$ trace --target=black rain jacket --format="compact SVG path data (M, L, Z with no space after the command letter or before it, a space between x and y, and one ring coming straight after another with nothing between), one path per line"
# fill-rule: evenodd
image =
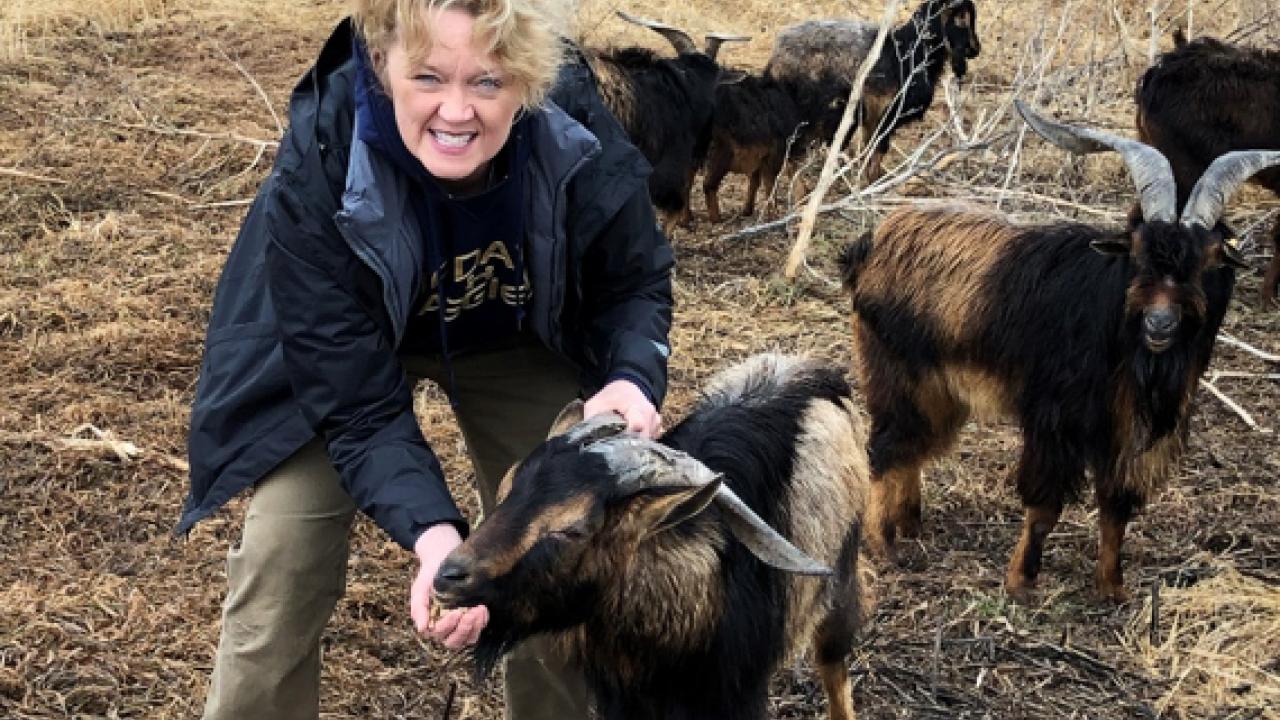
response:
M351 23L341 22L291 96L289 129L282 139L272 172L261 187L232 248L216 290L192 413L188 448L191 485L176 532L183 533L319 435L323 437L343 485L358 506L403 547L410 548L422 530L443 520L468 530L447 489L439 463L423 437L412 407L412 385L397 357L408 315L423 283L426 241L407 206L411 184L388 161L353 134L355 113ZM668 336L672 312L672 250L657 225L645 185L650 168L600 101L594 81L584 62L566 64L545 107L534 114L532 155L526 169L525 257L533 290L525 320L537 338L581 369L584 392L594 392L610 375L635 379L658 405L665 395Z

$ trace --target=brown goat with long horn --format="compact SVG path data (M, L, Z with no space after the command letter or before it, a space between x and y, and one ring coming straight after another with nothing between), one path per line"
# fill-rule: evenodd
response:
M491 615L475 650L481 675L511 646L534 634L548 633L569 661L582 669L605 720L664 718L765 719L770 675L812 642L833 720L853 720L848 663L856 631L866 614L861 555L862 512L867 480L863 425L842 371L791 357L762 354L717 375L689 416L657 442L626 433L622 421L597 417L582 421L581 405L567 408L550 439L507 475L497 508L444 563L434 581L438 600L449 607L487 605Z
M1094 475L1100 535L1095 587L1103 598L1125 600L1120 558L1125 528L1135 513L1176 468L1184 448L1195 389L1209 359L1242 261L1215 227L1228 197L1250 174L1280 163L1279 152L1237 152L1220 157L1198 180L1181 215L1176 214L1175 181L1164 156L1143 143L1047 120L1016 102L1024 119L1043 137L1075 153L1119 151L1138 187L1142 212L1125 230L1075 223L1017 226L989 212L953 208L901 209L882 221L874 236L852 243L843 257L845 283L852 296L859 373L873 423L868 446L872 474L869 539L890 547L896 535L914 536L921 529L920 474L923 463L948 451L971 412L1013 416L1021 426L1024 450L1012 475L1026 511L1023 530L1007 569L1006 587L1019 595L1035 585L1045 543L1065 504L1078 496L1088 469Z

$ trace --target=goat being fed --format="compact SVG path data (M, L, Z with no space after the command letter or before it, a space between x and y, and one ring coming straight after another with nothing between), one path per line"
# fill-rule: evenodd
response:
M1075 153L1118 150L1139 188L1142 213L1125 231L1069 222L1019 227L987 211L946 208L899 209L882 222L873 236L851 244L843 259L845 284L851 294L858 369L872 422L868 448L873 480L868 523L873 543L891 547L896 535L915 536L921 527L920 474L923 463L948 451L971 411L1012 416L1020 425L1024 447L1012 477L1025 508L1024 526L1007 570L1006 585L1015 595L1029 590L1037 580L1045 542L1066 503L1078 497L1088 469L1094 478L1100 535L1095 585L1103 598L1125 599L1120 557L1125 528L1135 513L1176 468L1184 447L1195 389L1207 364L1242 261L1214 228L1227 199L1246 176L1280 162L1280 153L1232 152L1215 161L1197 182L1181 215L1175 214L1175 182L1161 153L1140 142L1048 121L1018 103L1019 112L1040 135Z
M568 407L548 440L507 475L497 508L443 564L435 581L436 599L448 607L487 605L491 616L476 645L477 670L483 675L506 650L531 635L546 633L570 663L582 669L604 719L764 720L769 680L775 668L812 642L833 720L853 718L847 662L856 630L865 614L860 532L867 477L863 425L842 372L793 357L762 354L718 374L689 416L657 442L626 433L619 417L596 417L583 421L580 403Z

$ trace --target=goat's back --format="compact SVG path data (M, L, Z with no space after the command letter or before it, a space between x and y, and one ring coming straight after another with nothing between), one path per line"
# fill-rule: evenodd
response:
M665 436L663 441L696 457L713 470L724 474L726 484L768 523L806 553L842 573L841 563L856 564L856 558L841 557L850 541L856 550L869 481L865 424L843 371L809 360L773 354L758 355L713 377L688 417ZM829 584L791 575L786 581L788 586L784 637L788 656L800 651L808 643L813 627L833 598L828 597Z
M780 81L799 82L824 82L834 75L842 78L850 85L860 65L872 48L879 26L868 22L838 19L816 19L788 25L778 33L772 54L765 69L765 74Z
M1117 362L1128 272L1127 260L1099 255L1089 244L1105 236L1104 230L1072 222L1020 227L991 212L956 207L902 208L882 221L873 238L865 238L847 250L843 277L852 297L859 372L869 387L910 377L948 396L964 398L974 412L1011 416L1044 383L1083 383L1082 378L1107 377L1106 369ZM1098 402L1094 388L1072 386L1072 391Z
M1232 150L1280 149L1280 53L1232 45L1212 38L1198 38L1161 55L1139 80L1136 91L1137 123L1140 138L1168 156L1178 182L1180 200L1184 200L1201 173L1215 158ZM1280 194L1280 169L1272 168L1255 175L1252 181Z

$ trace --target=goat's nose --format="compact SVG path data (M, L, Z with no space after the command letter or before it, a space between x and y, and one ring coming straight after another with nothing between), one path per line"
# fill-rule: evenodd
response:
M433 585L437 592L443 592L459 588L465 585L471 576L471 571L465 564L455 559L449 558L438 569Z
M1160 310L1147 313L1144 318L1144 328L1149 334L1160 336L1167 336L1172 334L1178 325L1178 318L1177 313L1167 310Z

